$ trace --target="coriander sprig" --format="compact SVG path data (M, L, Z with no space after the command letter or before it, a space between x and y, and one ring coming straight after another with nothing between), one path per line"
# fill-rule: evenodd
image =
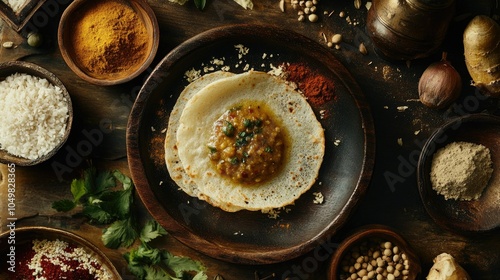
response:
M103 230L101 238L106 247L114 249L121 247L129 247L138 239L140 244L123 255L128 264L129 270L139 279L164 279L179 280L183 279L202 280L207 280L206 269L203 264L186 257L173 255L166 250L152 247L148 243L157 238L168 234L155 220L148 220L141 228L137 221L135 205L133 198L134 186L132 180L117 170L112 172L98 171L92 167L83 172L82 178L74 179L71 184L71 191L73 199L64 199L53 203L52 207L57 211L66 212L73 210L78 206L82 208L79 214L87 217L91 223L109 226ZM121 182L121 189L116 183Z

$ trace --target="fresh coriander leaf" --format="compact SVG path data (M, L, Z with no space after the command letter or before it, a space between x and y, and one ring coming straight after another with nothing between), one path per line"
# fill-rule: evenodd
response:
M208 277L205 271L199 271L193 278L192 280L207 280L208 278Z
M66 212L71 210L75 208L76 205L74 201L68 199L64 199L62 200L53 202L52 207L54 209L59 212Z
M203 10L204 9L206 4L206 0L194 0L195 5L199 10Z
M115 177L110 173L112 172L104 171L100 171L96 176L94 182L94 189L89 193L98 194L109 189L114 187L116 184Z
M165 280L181 280L183 279L173 277L166 271L162 268L157 266L145 266L144 268L146 272L146 276L145 276L144 280L156 280L160 279Z
M131 251L124 254L123 256L126 261L128 265L128 270L139 279L144 279L146 274L146 269L145 271L144 266L137 257L137 249L132 249Z
M123 255L128 264L128 268L130 272L134 274L138 279L173 279L171 275L166 271L162 269L160 265L162 261L162 255L161 250L155 248L151 248L144 243L143 243L137 248L133 249L129 252Z
M87 206L83 208L82 213L83 214L91 220L91 222L95 222L101 224L106 224L111 222L114 218L111 214L105 211L97 205L87 205Z
M71 187L70 187L72 195L73 195L75 204L79 203L80 199L86 194L87 194L87 189L85 180L79 179L74 179L71 184Z
M133 185L133 183L131 179L118 170L116 170L113 172L113 176L121 182L124 190L131 189Z
M117 191L104 193L101 197L102 202L99 204L102 209L107 212L111 214L119 219L124 219L130 216L130 211L133 201L132 189L126 189L128 190Z
M105 229L103 234L101 238L105 246L109 248L115 249L121 247L128 247L132 245L138 236L138 234L134 226L134 224L131 218L123 220L118 220L112 223L109 227Z
M85 188L86 189L88 193L94 193L95 187L95 179L97 171L96 170L94 167L91 167L83 171L83 175L81 180L83 181Z
M93 196L89 196L87 200L88 205L95 205L100 203L103 202L100 198Z
M149 242L157 237L166 235L167 233L157 222L153 220L149 220L146 224L141 231L140 236L140 240L145 243Z
M161 263L162 259L162 254L161 250L156 248L152 248L143 243L137 248L136 253L136 259L140 262L144 264L155 265Z
M163 251L163 261L166 266L174 272L177 277L181 277L187 272L205 272L206 269L201 262L193 260L191 258L180 256L176 256L167 251ZM202 277L198 279L203 279Z

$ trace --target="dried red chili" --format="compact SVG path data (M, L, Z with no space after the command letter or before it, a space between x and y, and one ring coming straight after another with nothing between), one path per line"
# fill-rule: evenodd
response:
M287 74L287 80L295 83L312 106L320 106L333 99L335 91L335 85L332 81L316 71L311 70L305 63L292 63L284 67Z

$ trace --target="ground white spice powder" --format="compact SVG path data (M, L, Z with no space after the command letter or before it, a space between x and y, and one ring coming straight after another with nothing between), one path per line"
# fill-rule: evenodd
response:
M432 188L438 193L444 196L446 200L451 199L468 201L478 199L487 185L493 171L490 150L485 146L473 143L465 142L452 142L436 152L432 161L430 179L431 177Z
M29 159L37 159L47 154L57 146L62 140L64 136L69 116L69 110L67 101L60 88L51 84L48 80L26 74L17 73L7 77L6 79L0 82L0 149L4 150L13 155Z

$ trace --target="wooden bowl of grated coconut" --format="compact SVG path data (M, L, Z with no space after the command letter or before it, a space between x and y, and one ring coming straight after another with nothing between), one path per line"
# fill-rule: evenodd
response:
M68 91L60 80L52 73L36 64L19 61L12 61L0 65L0 162L8 164L12 163L22 166L29 166L41 163L52 157L66 141L70 133L73 117L72 103Z

